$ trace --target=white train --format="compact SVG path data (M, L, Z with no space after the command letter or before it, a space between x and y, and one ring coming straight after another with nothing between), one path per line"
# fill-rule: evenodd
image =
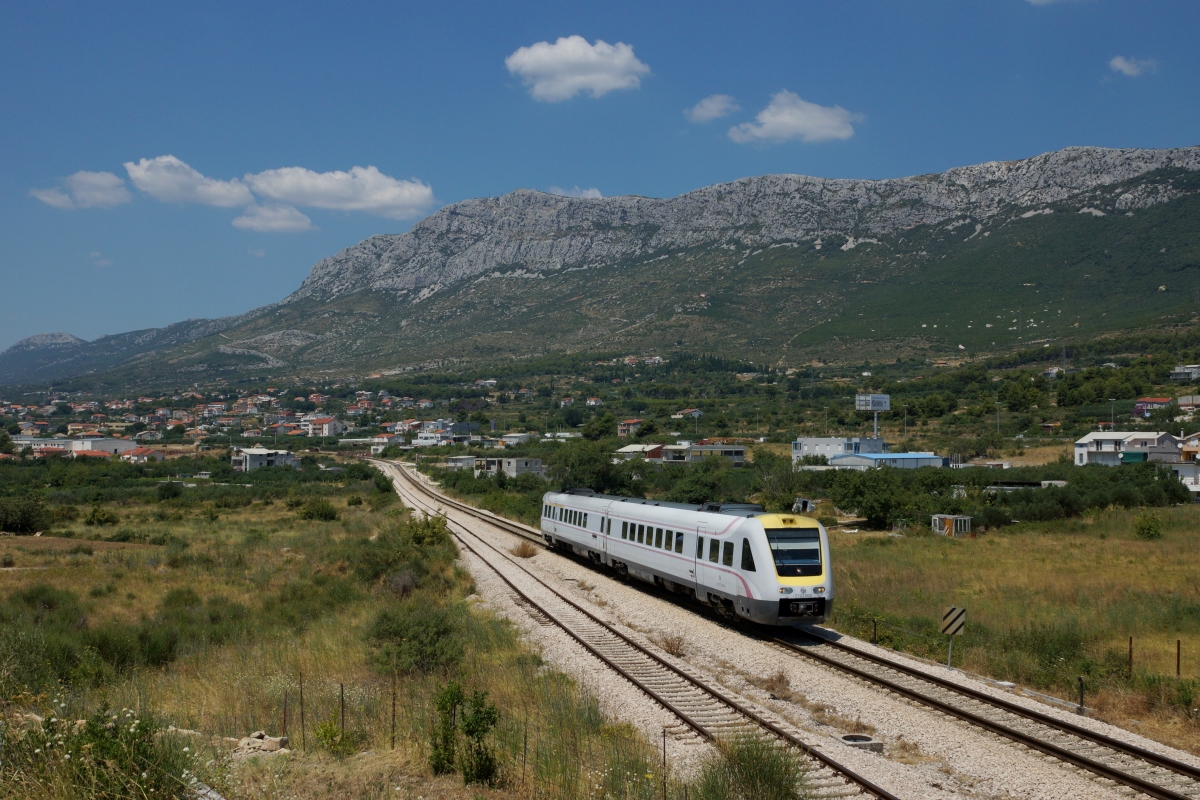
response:
M549 546L570 550L595 562L664 588L692 596L724 613L771 625L818 624L832 612L833 588L827 531L815 520L794 514L765 514L761 506L744 504L716 504L692 505L595 494L587 489L545 493L540 529Z

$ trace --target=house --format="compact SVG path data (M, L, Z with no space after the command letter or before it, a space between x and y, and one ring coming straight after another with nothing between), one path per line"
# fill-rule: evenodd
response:
M483 474L493 476L500 472L510 478L515 478L522 474L531 473L535 474L539 477L545 479L545 471L541 459L533 458L480 458L475 460L476 476Z
M479 379L475 381L475 386L481 388L494 389L498 383L495 379Z
M1134 417L1148 418L1152 411L1166 407L1173 402L1173 398L1167 397L1146 397L1139 398L1135 404L1133 412Z
M1175 462L1180 460L1181 446L1179 439L1167 432L1091 432L1074 443L1075 465L1100 464L1108 466L1149 461Z
M533 396L533 390L528 388L521 388L516 393L519 399L528 399Z
M122 454L120 459L133 463L140 464L147 463L151 461L160 462L165 459L164 451L154 449L147 447L137 447Z
M242 431L241 436L244 438L260 438L262 435L262 431L259 429L250 429Z
M703 414L701 410L694 408L688 408L680 411L675 414L671 415L671 419L682 419L687 418L699 420Z
M630 419L618 422L618 437L628 437L636 434L645 421L641 419Z
M532 433L509 433L499 437L505 447L512 447L527 443L531 440L536 438L537 435Z
M462 455L458 456L451 456L447 458L446 470L451 471L474 470L476 465L477 458L472 455Z
M1183 414L1193 414L1200 405L1200 395L1185 395L1180 397L1176 401L1176 405Z
M603 401L597 397L588 397L585 404L588 407L599 407L604 405Z
M320 437L336 436L344 432L347 428L340 421L333 417L323 416L302 422L301 426L309 436Z
M560 407L566 408L572 406L574 401L572 397L563 397L560 402Z
M1186 460L1170 464L1170 468L1189 491L1192 502L1200 502L1200 461Z
M823 456L831 458L837 455L856 454L872 454L887 453L890 447L881 437L800 437L792 443L792 462L797 465L805 456Z
M648 461L661 461L664 444L659 443L651 443L649 444L637 444L627 445L618 449L616 454L626 460L629 460L640 457Z
M1180 460L1184 462L1200 461L1200 432L1186 436L1181 439Z
M161 431L153 430L145 430L133 435L133 439L136 441L145 441L160 440L164 437Z
M422 430L413 441L413 446L417 447L438 446L445 446L453 443L453 435L449 429L434 429L432 430Z
M1183 382L1195 382L1200 381L1200 365L1177 365L1172 371L1170 375L1171 380Z
M923 467L934 467L939 468L945 466L947 459L930 452L917 452L915 453L868 453L835 455L829 458L830 466L840 469L848 469L862 471L885 466L898 469L915 469Z
M434 407L434 402L429 399L422 399L416 402L419 409L430 409Z
M235 448L230 461L235 471L246 472L263 467L285 467L300 468L300 458L287 450L278 450L261 447L250 447L246 448Z

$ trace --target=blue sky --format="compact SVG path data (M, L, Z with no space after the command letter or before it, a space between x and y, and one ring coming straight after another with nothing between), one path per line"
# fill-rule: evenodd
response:
M989 160L1021 158L1071 145L1174 147L1200 143L1200 7L1193 2L979 0L971 2L791 2L774 3L266 4L4 3L0 17L0 349L33 333L64 331L87 337L245 311L281 298L298 286L314 261L375 233L400 232L445 203L524 188L665 197L741 176L788 172L833 177L882 178L929 172Z

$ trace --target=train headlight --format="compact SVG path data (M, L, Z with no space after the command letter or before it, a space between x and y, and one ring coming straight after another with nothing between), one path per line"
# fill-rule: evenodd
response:
M820 586L812 588L815 594L822 594L826 592L826 587Z
M782 587L778 590L780 594L785 595L791 594L794 590L790 587Z

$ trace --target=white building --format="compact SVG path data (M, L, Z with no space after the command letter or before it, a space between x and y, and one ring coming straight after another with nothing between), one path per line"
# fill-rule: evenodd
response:
M262 467L284 466L300 469L300 458L287 450L276 450L263 447L250 447L246 448L235 448L231 459L231 463L235 471L247 472Z
M792 443L792 460L794 465L806 456L824 456L829 459L839 455L878 454L889 452L889 445L880 437L801 437Z
M1148 461L1175 462L1179 460L1182 444L1178 438L1166 432L1091 432L1074 443L1074 459L1076 465L1099 464L1110 466Z
M528 442L538 437L535 433L508 433L500 437L505 447L517 446Z
M84 451L103 452L111 454L121 454L139 447L138 442L128 439L96 438L82 438L64 441L64 444L69 444L71 452L77 452Z
M301 422L301 426L305 431L308 436L319 437L325 437L336 436L346 431L346 426L335 418L327 416L322 416L310 419L306 419Z

